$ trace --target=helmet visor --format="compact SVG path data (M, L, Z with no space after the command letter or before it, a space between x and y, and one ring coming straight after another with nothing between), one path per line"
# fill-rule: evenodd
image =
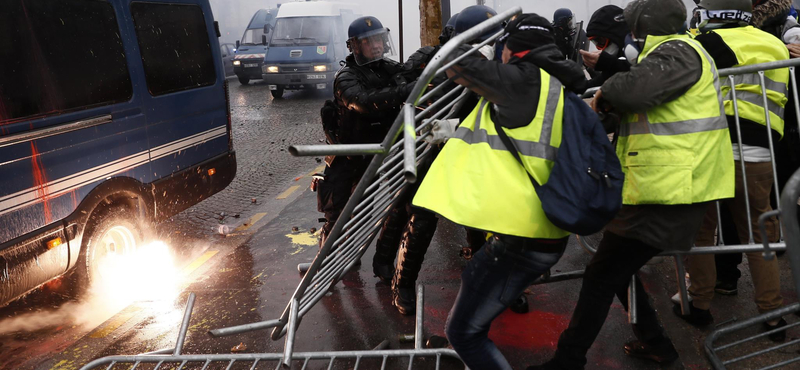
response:
M395 55L395 49L388 29L383 28L378 30L371 31L353 38L350 41L350 46L357 64L361 66L382 59L387 59Z

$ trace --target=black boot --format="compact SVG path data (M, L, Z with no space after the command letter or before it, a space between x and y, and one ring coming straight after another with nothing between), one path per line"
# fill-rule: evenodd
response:
M373 260L373 271L376 277L390 285L394 274L394 264L398 249L405 226L408 220L408 215L403 205L399 205L393 209L385 221L380 235L376 243L376 251Z
M768 335L769 339L775 342L784 342L786 339L786 330L782 330ZM776 325L771 325L765 322L763 326L764 331L770 331L776 329L786 327L787 323L785 319L781 318Z
M416 296L414 288L402 287L392 287L392 305L396 307L401 314L409 316L415 314L416 302Z
M435 231L438 220L433 213L416 208L403 235L394 276L392 281L393 303L403 315L413 315L416 298L415 293L416 281L424 259L425 254Z
M664 339L657 345L649 345L641 341L636 340L626 343L624 347L625 353L629 356L651 360L660 364L671 362L678 358L678 354L670 340Z
M713 317L710 312L710 310L702 310L697 308L692 305L691 307L690 314L686 315L682 314L681 305L673 305L673 311L675 315L692 325L699 328L705 327L713 323Z
M529 308L527 296L523 292L508 308L513 312L520 314L529 313Z

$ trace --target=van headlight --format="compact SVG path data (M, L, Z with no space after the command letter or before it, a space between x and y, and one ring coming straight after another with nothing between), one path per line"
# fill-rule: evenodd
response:
M241 65L241 61L237 60L235 60L231 63L235 66L237 66Z
M315 65L313 68L315 72L326 72L327 70L327 65Z
M279 70L278 66L269 66L266 68L266 72L269 73L278 73L279 71Z

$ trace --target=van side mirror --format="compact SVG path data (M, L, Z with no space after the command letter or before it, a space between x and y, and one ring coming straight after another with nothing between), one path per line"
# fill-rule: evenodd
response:
M238 40L236 40L235 45L236 45L236 49L239 49L240 45L240 41Z
M267 45L268 43L267 44L267 39L266 35L262 35L262 43L263 45Z

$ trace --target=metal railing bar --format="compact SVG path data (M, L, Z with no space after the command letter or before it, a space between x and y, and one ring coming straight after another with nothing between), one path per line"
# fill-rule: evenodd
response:
M776 203L777 201L778 210L780 210L780 188L777 175L777 168L774 144L772 136L771 119L765 81L765 71L760 71L758 72L762 96L763 107L765 112L767 135L773 174L773 178ZM779 218L779 236L780 240L783 240L783 234L782 227L780 227L781 222Z
M742 356L729 360L723 362L723 365L726 365L738 362L755 357L759 356L763 354L775 351L795 344L800 343L800 339L796 339L782 344L758 351Z
M210 364L211 362L210 358L209 360L206 360L204 365L201 370L206 370Z
M419 113L414 117L417 122L429 114L429 113L443 105L447 100L452 98L460 93L459 89L453 89L446 94L442 97ZM440 112L447 112L443 108Z
M442 83L430 90L425 93L419 100L423 102L427 101L436 94L448 87L449 87L455 84L452 80L448 79Z
M256 359L250 369L251 370L255 370L258 363L259 363L260 359Z
M184 368L184 367L187 363L188 362L184 360L184 361L181 362L181 364L177 370L180 370ZM132 368L131 370L133 370Z
M227 367L226 366L226 370L230 370L235 362L237 361L232 359L229 363Z
M761 370L769 370L779 368L800 361L800 357L796 357L796 358L791 359L775 364L759 369Z
M416 162L416 137L414 117L414 106L407 104L404 107L404 114L403 143L404 150L403 157L405 158L404 163L404 178L408 183L412 183L416 182L417 173Z
M759 338L765 337L771 334L787 330L796 326L800 326L800 322L796 322L783 327L775 329L765 332L743 339L721 346L713 348L718 352L755 340Z
M191 318L192 312L196 297L195 293L191 292L189 295L186 306L183 319L180 326L179 333L173 354L176 355L180 355L184 344L188 328L189 323Z
M717 70L720 77L726 77L730 75L749 74L768 70L800 66L800 59L790 59L778 61L769 62L746 66L729 68Z
M731 90L734 113L735 126L739 145L738 146L741 170L743 182L744 194L749 195L748 186L746 179L746 167L744 157L742 142L742 138L738 105L738 101L736 93L734 77L731 74L728 78ZM754 242L753 230L751 222L748 222L748 228L749 244L753 244ZM745 201L747 216L747 220L752 220L750 212L749 196L745 196ZM718 230L721 230L721 215L720 217L720 221L718 225Z
M415 345L414 349L423 349L423 341L424 307L424 287L422 284L418 284L416 293L417 297L416 306L415 334L415 339L414 341Z
M291 145L288 149L289 153L294 156L314 156L339 155L343 156L366 155L384 154L386 149L380 144L330 144L326 145Z
M290 314L288 323L289 329L288 334L285 341L284 358L282 364L287 367L291 367L292 355L294 347L295 338L296 330L298 323L298 301L296 298L291 301L290 306Z

